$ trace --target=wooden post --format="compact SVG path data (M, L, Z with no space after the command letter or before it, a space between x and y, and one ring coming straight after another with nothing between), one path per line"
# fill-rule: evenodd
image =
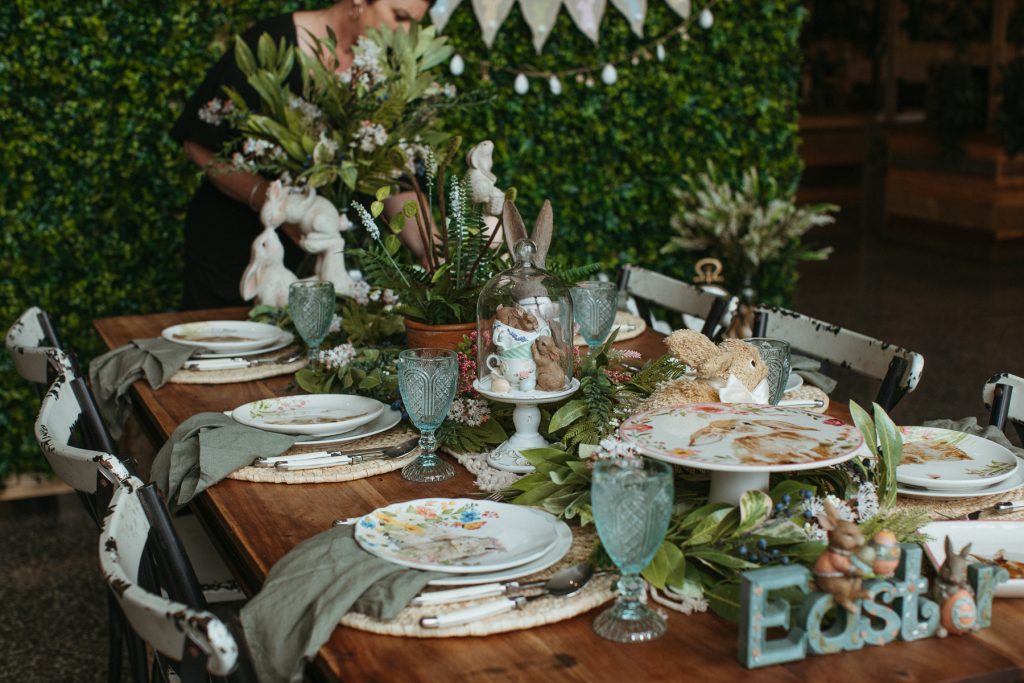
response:
M1013 0L993 0L992 34L991 38L989 72L989 83L987 105L987 130L992 131L998 102L996 91L1002 79L1001 68L1007 61L1007 44L1006 37L1010 13L1012 8Z
M902 0L888 0L887 5L886 28L886 47L883 71L884 93L883 108L886 125L894 122L897 111L898 99L898 87L896 61L897 46L899 42L899 35L901 30L900 23L903 7Z

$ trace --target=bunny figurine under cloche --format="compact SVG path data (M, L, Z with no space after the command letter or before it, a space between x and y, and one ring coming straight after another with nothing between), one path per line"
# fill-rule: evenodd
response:
M559 278L543 268L553 229L553 216L550 202L545 202L535 225L532 235L528 237L522 218L512 201L505 201L503 212L503 231L514 261L513 267L495 276L481 290L477 306L479 384L483 394L502 394L505 399L528 399L568 390L572 380L573 356L573 312L569 287Z

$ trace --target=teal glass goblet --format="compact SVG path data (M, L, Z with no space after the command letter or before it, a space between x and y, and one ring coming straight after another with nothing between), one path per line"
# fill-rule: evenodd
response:
M437 442L434 434L446 417L456 393L458 376L458 361L454 351L434 348L415 348L401 351L397 362L399 389L405 409L413 423L421 434L419 442L421 453L417 459L402 469L402 475L406 480L423 483L442 481L455 476L454 468L436 455Z
M296 330L307 345L309 362L313 363L317 360L319 347L329 332L335 313L335 292L333 283L322 281L303 281L290 284L289 292L289 312Z
M757 348L768 370L769 401L770 405L778 405L782 399L785 392L791 370L791 347L788 341L778 339L766 338L747 338L742 341L751 344Z
M641 642L655 639L664 634L667 628L664 617L647 607L641 600L644 590L640 573L649 563L661 544L671 517L674 495L672 468L668 464L645 458L616 458L598 461L593 471L591 492L593 515L602 546L622 573L618 584L619 596L615 604L596 618L592 627L599 636L618 642Z
M579 327L579 332L591 350L603 343L610 332L614 323L618 299L618 288L613 282L587 281L578 283L571 289L574 319Z

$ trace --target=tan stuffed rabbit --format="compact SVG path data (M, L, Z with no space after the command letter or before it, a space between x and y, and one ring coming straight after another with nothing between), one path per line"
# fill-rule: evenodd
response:
M565 388L566 375L561 363L565 352L559 348L553 338L549 336L540 336L533 342L532 355L537 367L536 375L537 389L543 391L560 391Z
M528 235L521 215L513 202L506 200L504 205L503 216L503 232L510 254L516 257L516 245L522 240L530 238L536 247L536 251L531 257L532 265L543 269L550 246L553 232L553 210L549 200L545 200L534 226L532 235Z
M768 371L756 347L738 340L725 340L717 346L703 334L690 330L678 330L664 339L669 351L677 358L696 372L696 378L680 378L661 385L644 403L645 410L687 403L719 402L719 390L709 382L716 380L727 380L730 374L734 376L751 392L767 377Z

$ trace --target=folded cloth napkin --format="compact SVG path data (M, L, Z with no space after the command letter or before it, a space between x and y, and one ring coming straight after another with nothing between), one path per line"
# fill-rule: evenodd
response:
M94 359L89 365L89 377L92 388L97 397L98 409L114 440L120 439L124 423L131 409L128 393L133 383L144 376L153 388L160 388L195 352L196 348L174 343L161 338L135 340Z
M807 383L820 389L829 394L836 388L837 384L835 380L820 372L821 362L815 359L793 353L791 356L791 370L803 378Z
M445 574L408 569L379 558L363 550L354 538L354 526L338 526L307 539L295 547L272 567L262 588L242 609L239 615L260 683L302 682L305 661L314 658L320 648L330 637L343 615L352 610L385 620L394 618L431 580Z
M730 374L725 382L719 379L708 380L708 384L719 390L719 400L723 403L742 403L769 404L769 384L767 378L763 379L751 392L735 375Z
M165 495L170 507L175 511L186 505L194 496L241 468L249 465L258 457L271 457L280 455L303 437L269 432L242 425L223 413L205 412L193 416L178 426L156 456L151 469L151 479Z
M1005 447L1015 454L1018 458L1024 458L1024 448L1020 448L1013 445L1002 431L991 425L982 427L977 421L977 417L966 417L958 420L944 419L937 419L924 422L922 426L958 431L982 437Z

